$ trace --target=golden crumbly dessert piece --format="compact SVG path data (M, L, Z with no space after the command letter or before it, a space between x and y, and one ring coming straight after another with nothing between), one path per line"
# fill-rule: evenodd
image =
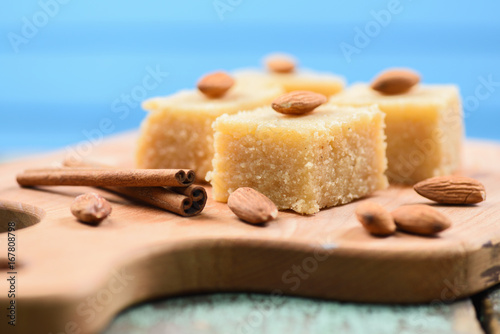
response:
M431 177L451 174L460 167L461 151L463 136L463 122L461 101L458 88L453 85L417 85L406 93L397 95L384 95L370 88L369 85L360 83L353 85L330 99L329 103L333 105L361 107L376 104L386 115L386 126L388 169L387 174L391 182L397 183L412 184Z
M326 73L303 69L298 69L289 73L267 72L249 69L247 70L234 71L234 76L240 80L256 83L264 81L269 81L281 85L286 92L298 90L310 91L322 94L326 96L334 95L343 90L345 83L344 79L341 77L330 73Z
M385 174L387 163L385 154L384 115L376 106L357 108L324 105L319 107L312 113L300 116L291 116L277 113L270 107L265 107L232 115L223 115L212 124L215 131L215 156L213 162L214 170L206 176L213 186L214 200L226 202L230 193L241 187L251 187L267 196L281 209L291 209L302 214L313 214L323 208L347 203L381 189L385 189L388 184Z
M204 181L207 172L212 169L212 161L214 153L212 123L219 116L223 114L233 114L241 110L250 110L261 106L270 104L273 99L283 93L282 87L274 84L258 85L236 82L235 86L230 89L225 95L219 98L209 98L197 90L184 90L169 96L152 98L144 102L142 107L149 112L142 124L136 154L137 168L182 168L193 169L197 174L198 181Z

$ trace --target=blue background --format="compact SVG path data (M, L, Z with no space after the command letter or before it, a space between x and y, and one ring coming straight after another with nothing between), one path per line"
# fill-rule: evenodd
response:
M458 83L464 98L467 136L500 140L500 1L456 1L406 0L396 1L398 12L385 17L384 25L375 22L375 17L387 12L393 1L313 1L215 0L193 1L126 1L110 0L98 2L67 0L62 4L56 0L24 1L3 1L0 13L0 159L43 150L58 148L95 136L137 128L145 114L135 101L124 102L124 96L133 94L137 97L168 94L185 87L193 87L200 75L211 70L258 66L263 55L275 51L289 52L297 56L303 66L338 73L345 76L349 82L369 80L384 67L407 66L417 69L427 83ZM143 80L155 68L168 74L153 88L144 89ZM350 44L358 50L348 59L341 50L342 43ZM370 36L361 43L356 39L357 31L369 29ZM499 83L487 87L482 83L489 80ZM109 121L106 127L100 128L103 118ZM225 10L217 11L216 5L225 5ZM11 41L16 38L24 38L20 44Z

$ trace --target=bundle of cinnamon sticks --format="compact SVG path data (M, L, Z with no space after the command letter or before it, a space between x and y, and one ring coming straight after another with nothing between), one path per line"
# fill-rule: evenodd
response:
M58 168L29 169L17 175L17 182L22 186L48 186L63 185L100 187L128 198L142 202L187 217L199 214L205 206L207 199L206 190L201 186L193 185L195 174L192 170L172 169L120 169L92 162L77 162L67 160L63 162L64 167Z

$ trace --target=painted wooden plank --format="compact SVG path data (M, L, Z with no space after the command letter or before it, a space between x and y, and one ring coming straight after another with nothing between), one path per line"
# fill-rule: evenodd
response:
M347 334L415 334L419 333L436 334L474 334L483 333L476 318L474 308L470 300L463 300L451 304L439 303L432 305L402 306L344 303L323 300L280 296L273 296L254 294L214 294L201 296L182 297L159 301L134 307L120 314L103 334L117 334L128 333L133 334L152 333L251 334L255 333L268 334L340 333Z

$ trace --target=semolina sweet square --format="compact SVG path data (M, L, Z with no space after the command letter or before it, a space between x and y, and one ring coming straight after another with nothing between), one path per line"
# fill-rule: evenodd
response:
M234 76L242 80L256 83L257 82L267 81L281 85L286 92L301 90L310 91L322 94L328 97L328 96L336 94L343 90L345 85L345 81L343 77L331 73L321 72L305 69L299 69L289 73L284 73L266 72L258 70L247 69L247 70L234 71Z
M384 114L375 106L361 108L341 107L324 105L319 107L312 113L299 116L284 115L276 112L270 107L265 107L249 112L220 116L213 124L215 135L215 156L213 162L214 170L206 177L211 183L215 200L226 202L230 193L241 187L252 187L270 198L280 210L291 209L302 214L313 214L324 208L347 203L355 199L368 195L377 190L386 188L388 184L385 174L387 163L385 153Z
M387 174L390 181L395 183L412 184L431 177L451 174L459 169L461 158L461 148L464 134L461 101L458 88L453 85L417 85L406 93L397 95L384 95L372 89L367 84L359 83L351 86L341 93L331 97L329 103L334 105L359 107L376 104L386 115L386 126L388 169Z
M185 90L166 97L158 97L147 100L142 105L149 113L142 124L136 154L136 163L139 168L177 168L192 169L196 172L198 181L204 181L206 175L212 168L212 161L214 153L212 124L215 119L223 114L234 114L241 110L250 110L261 106L270 104L273 99L283 93L281 87L274 84L262 85L255 85L237 82L222 98L208 98L197 90Z

